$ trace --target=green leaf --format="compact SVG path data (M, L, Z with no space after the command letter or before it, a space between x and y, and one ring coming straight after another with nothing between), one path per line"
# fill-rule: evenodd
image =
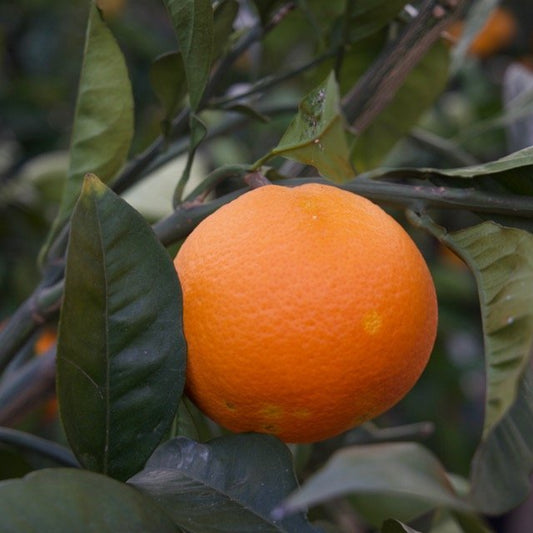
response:
M84 53L71 140L69 169L59 211L42 254L47 252L48 248L69 218L80 192L84 175L89 172L99 175L105 183L110 182L126 160L133 135L134 128L132 91L127 69L122 53L112 34L103 21L97 8L91 2Z
M472 498L478 508L489 514L503 513L518 504L529 492L529 475L533 468L533 445L530 434L533 423L533 385L530 361L533 344L533 310L531 303L533 296L533 234L519 229L502 227L492 222L484 223L458 232L448 233L429 224L429 229L442 241L453 249L470 267L476 278L480 300L485 344L486 372L486 396L483 435L472 465Z
M326 80L307 95L299 105L299 112L291 123L277 146L263 160L280 155L313 166L324 176L338 182L344 182L353 177L353 171L350 165L347 141L345 135L343 121L339 106L339 93L333 72Z
M480 511L489 515L499 515L509 511L526 499L531 489L530 476L533 471L533 443L531 439L531 429L533 425L533 371L530 364L521 380L516 400L506 415L489 433L481 443L476 451L471 469L472 485L471 499Z
M155 499L160 506L173 517L174 521L192 533L218 533L222 531L287 532L319 532L300 514L280 521L272 517L272 511L297 485L292 465L292 457L287 447L274 437L255 434L227 436L215 439L206 444L200 444L182 437L171 440L159 447L147 463L145 469L128 481Z
M80 463L87 468L121 479L126 479L139 470L160 441L172 422L184 386L185 346L181 323L181 291L174 267L166 251L156 239L151 229L138 213L92 175L85 179L83 191L73 214L67 260L64 298L60 319L57 361L57 388L63 425L70 444Z
M503 227L491 222L487 222L458 232L443 235L442 240L454 250L469 266L476 278L480 300L484 334L487 378L486 408L483 432L484 437L501 420L515 400L521 377L527 365L530 350L533 343L533 308L531 304L533 297L533 235L520 229Z
M382 164L385 157L395 145L401 139L417 124L423 115L435 101L445 88L448 78L449 52L443 43L438 41L411 72L402 86L397 92L393 99L373 122L363 133L356 138L352 154L352 160L355 167L360 172L372 169Z
M1 529L5 532L47 533L84 531L95 532L127 531L129 533L177 533L181 531L164 512L147 497L127 485L98 474L81 470L59 468L36 471L21 479L14 479L0 482L0 503Z
M224 52L226 45L233 30L233 26L239 10L239 4L237 0L224 0L215 7L214 12L213 45L214 60Z
M396 520L392 519L387 519L389 520L385 520L381 529L381 533L420 533L419 531L412 528Z
M154 91L159 99L164 109L165 115L165 120L169 121L176 113L180 107L187 93L187 86L185 74L185 69L181 53L177 52L169 52L158 57L152 64L149 72L150 82Z
M505 189L518 194L533 195L533 184L531 178L533 170L533 146L513 153L499 159L482 164L450 169L422 168L401 168L397 169L387 168L377 170L369 173L369 177L378 178L399 178L406 177L432 180L457 186L473 186L468 180L474 179L477 187L487 190L494 190L494 182L498 182L496 190Z
M283 515L342 496L351 495L356 508L374 525L380 525L383 520L392 516L406 522L435 508L444 507L466 511L470 510L469 505L456 495L443 468L434 456L424 448L414 443L391 443L389 444L363 445L342 449L334 454L324 467L309 478L300 489L293 494L282 504L281 511Z
M197 110L207 83L212 62L214 29L213 24L213 10L210 0L163 0L170 14L177 36L178 42L183 59L188 84L190 104L193 111Z

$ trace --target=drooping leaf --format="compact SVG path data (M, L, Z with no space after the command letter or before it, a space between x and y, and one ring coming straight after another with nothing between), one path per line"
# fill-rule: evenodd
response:
M170 52L157 57L151 66L149 74L151 84L163 107L165 114L165 121L169 122L178 110L184 99L187 93L187 86L185 74L185 69L181 53L177 52Z
M372 523L379 526L385 518L392 516L406 522L434 508L445 507L466 511L470 510L468 504L456 495L443 468L434 456L420 445L413 443L386 443L388 444L364 445L342 449L334 454L324 467L312 476L303 484L302 488L291 495L280 508L283 515L342 496L350 495L356 507Z
M177 36L180 51L182 55L188 84L190 105L193 111L197 110L209 77L213 52L213 8L210 0L163 0L170 14Z
M274 437L254 434L222 436L204 445L182 437L171 440L159 447L147 463L145 469L130 479L129 482L155 499L162 508L173 517L174 521L192 533L217 533L221 531L294 532L319 532L301 514L279 520L271 514L273 509L298 485L293 471L291 455L287 447Z
M326 80L307 95L300 104L298 113L291 123L278 144L269 154L268 158L280 155L315 167L322 175L338 182L343 182L354 176L350 165L348 149L343 122L339 106L339 90L332 72Z
M121 479L126 479L140 469L170 426L184 385L185 347L181 323L181 294L178 280L170 258L147 224L137 212L93 176L88 176L85 181L81 197L73 214L67 259L64 300L61 312L57 359L57 388L63 424L70 444L80 463L87 468Z
M372 123L356 138L352 154L353 163L358 172L370 170L380 165L385 157L400 139L404 137L418 122L422 116L431 106L444 89L448 78L449 52L442 42L437 42L411 72L392 100Z
M471 499L480 511L489 515L500 515L513 509L527 497L531 490L530 477L533 470L533 443L531 439L531 429L533 425L533 371L530 364L521 380L516 400L504 418L498 422L483 440L476 451L471 469L472 485Z
M126 65L121 51L112 34L102 19L98 9L91 3L81 72L71 139L69 168L59 211L44 249L44 254L69 218L80 192L84 175L89 172L99 175L104 182L109 183L126 160L134 130L133 110L134 106L131 86Z
M451 247L470 267L476 278L480 300L484 334L487 377L486 407L483 433L485 437L507 412L515 400L521 377L527 365L530 350L533 343L533 308L531 304L533 297L533 234L514 228L505 228L491 222L487 222L461 231L442 235L442 240Z
M475 275L480 299L485 344L486 386L485 416L482 440L476 452L471 474L472 482L471 497L479 509L488 514L505 512L519 503L529 492L529 475L533 469L533 445L529 436L533 425L533 382L530 361L533 344L533 308L531 304L533 296L533 234L519 229L502 227L490 221L458 232L449 233L428 224L428 228L465 260Z
M6 532L57 532L92 531L96 532L117 531L126 531L130 533L177 533L181 531L163 511L147 497L129 486L99 474L82 470L60 468L35 471L22 479L13 479L0 482L0 503L1 529Z

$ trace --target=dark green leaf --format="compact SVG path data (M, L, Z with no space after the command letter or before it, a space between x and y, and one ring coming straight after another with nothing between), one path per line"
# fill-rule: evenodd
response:
M472 498L478 508L487 513L501 513L515 506L527 495L529 488L529 475L533 468L533 445L529 436L533 425L533 387L532 374L529 364L533 342L533 310L531 303L533 296L533 234L522 230L502 227L492 222L486 223L450 234L429 224L429 229L464 259L476 276L481 306L485 344L487 387L483 436L472 466Z
M165 113L165 119L168 120L172 118L178 110L184 99L187 93L187 85L185 75L185 69L181 53L177 52L169 52L158 57L151 66L149 74L151 84L153 89L163 106Z
M182 437L171 440L159 447L147 463L145 469L128 481L154 498L173 518L175 522L191 532L214 533L240 531L253 532L319 532L300 514L280 521L272 517L272 510L298 485L293 471L291 454L285 445L273 437L264 435L248 434L222 437L205 444L200 444Z
M119 479L125 479L140 469L170 426L184 385L185 347L181 323L181 293L175 270L168 255L140 215L93 176L88 176L73 215L67 261L64 300L61 312L57 360L58 390L62 420L69 442L78 459L86 468L102 472Z
M233 30L233 25L238 13L239 8L239 4L237 0L224 0L215 7L214 14L213 55L214 54L213 60L223 53L229 38Z
M210 0L163 0L170 14L177 36L178 42L183 59L188 84L190 104L193 111L197 110L207 83L212 62L213 46L213 10Z
M102 475L86 471L60 468L42 470L32 473L21 479L16 479L0 482L0 504L1 528L2 532L49 533L74 532L79 531L99 533L107 532L150 533L178 533L180 530L165 513L147 497L125 484L116 481Z
M339 90L332 72L325 81L307 95L299 105L299 112L289 126L276 148L271 151L267 158L279 155L313 166L324 176L338 182L344 182L354 176L349 161L348 147L344 130L343 120L339 109Z
M422 116L434 102L444 89L448 79L449 51L440 41L431 49L411 72L402 86L397 92L393 99L367 129L356 139L353 151L353 163L358 171L365 171L379 166L385 157L400 139L404 137L418 122Z
M498 422L483 440L476 451L471 469L472 485L471 499L479 511L489 515L499 515L511 510L524 500L531 490L530 476L533 471L533 443L531 439L531 429L533 425L533 371L530 364L521 380L516 401L502 420Z
M335 453L325 466L306 481L300 490L291 495L283 504L282 511L286 514L342 496L357 495L354 502L358 510L363 510L365 518L377 525L390 516L395 516L404 521L408 521L434 508L441 507L463 510L469 510L468 505L456 495L444 470L435 457L423 447L414 443L381 444L357 446L343 449Z
M396 520L390 519L385 520L381 529L381 533L420 533L419 531L412 528Z
M133 116L133 97L127 69L122 53L113 36L103 21L97 8L91 3L84 54L72 133L68 174L59 211L48 239L46 248L57 235L69 217L80 192L84 175L88 172L92 172L100 176L105 183L109 182L123 165L127 157L134 129Z

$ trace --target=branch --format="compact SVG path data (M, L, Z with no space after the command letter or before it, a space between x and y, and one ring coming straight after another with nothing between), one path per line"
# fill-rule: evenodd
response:
M339 187L358 194L379 203L409 209L419 212L432 208L470 211L476 213L496 214L529 219L533 218L533 198L520 195L484 192L471 188L457 188L407 184L376 180L362 175ZM247 187L204 204L185 203L179 206L174 212L154 226L154 231L164 245L169 245L186 236L202 220L220 207L248 191ZM317 182L332 185L332 183L321 178L291 178L274 182L278 185L295 186L311 182Z
M51 287L45 287L39 286L34 292L18 309L0 333L0 373L4 370L15 355L24 345L35 331L44 323L57 313L63 292L64 281L62 280Z
M17 430L8 428L0 427L0 442L35 453L52 460L61 465L69 467L79 467L79 464L71 452L66 448L51 441Z
M407 26L397 39L384 49L372 66L367 70L360 80L344 98L344 109L345 115L355 130L359 133L365 130L392 99L411 71L440 36L443 31L458 14L465 0L424 0L417 15Z

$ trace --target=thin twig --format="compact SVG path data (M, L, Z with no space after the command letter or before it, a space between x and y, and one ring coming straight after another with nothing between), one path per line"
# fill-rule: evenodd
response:
M56 347L54 346L45 353L33 358L16 370L10 373L5 379L0 382L0 425L14 425L35 408L36 405L42 405L45 400L53 397L55 389L55 373Z
M219 88L221 81L227 74L232 66L239 57L255 43L264 38L266 34L271 31L280 24L289 13L293 10L295 6L294 2L288 2L279 9L272 17L268 23L263 26L258 21L250 30L250 31L239 40L234 47L219 63L215 68L212 74L209 82L205 90L200 103L200 108L205 107L215 92Z
M79 468L79 464L70 450L54 442L15 429L0 427L0 442L37 454L52 460L56 463L68 467Z

